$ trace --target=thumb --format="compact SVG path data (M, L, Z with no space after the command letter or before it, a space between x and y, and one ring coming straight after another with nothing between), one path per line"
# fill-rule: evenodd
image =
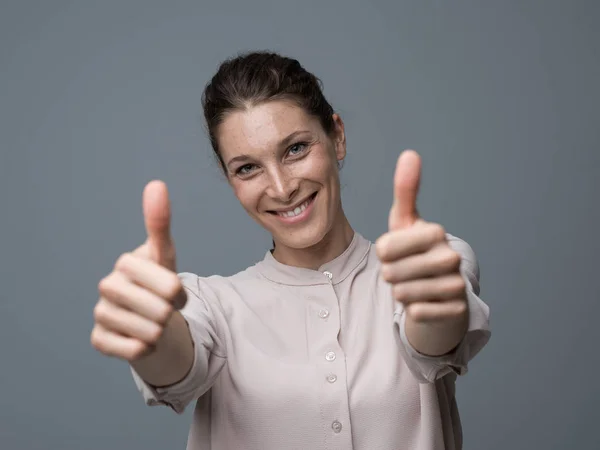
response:
M175 249L171 235L170 226L171 216L170 205L167 187L165 183L159 180L155 180L148 183L143 192L143 207L144 221L147 234L147 242L150 258L159 264L172 271L176 271L175 262Z
M394 177L394 198L392 207L389 216L389 230L391 231L412 226L419 218L419 216L416 205L421 175L421 159L417 152L413 150L406 150L399 156Z

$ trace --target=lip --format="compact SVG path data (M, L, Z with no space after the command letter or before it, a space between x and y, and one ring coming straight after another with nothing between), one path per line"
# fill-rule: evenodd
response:
M306 209L296 216L290 217L284 217L278 214L274 211L270 211L271 214L280 221L287 224L296 224L305 220L308 218L313 209L315 202L318 193L315 193L308 197L310 201ZM297 207L307 201L305 199L295 207ZM285 210L288 211L293 208L289 208Z

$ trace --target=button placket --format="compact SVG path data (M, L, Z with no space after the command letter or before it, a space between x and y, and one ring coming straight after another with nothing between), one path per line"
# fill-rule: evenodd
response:
M333 273L328 270L321 270L331 289L325 287L323 291L323 302L318 310L314 312L321 324L318 328L323 332L322 338L329 337L322 340L319 350L322 360L322 382L321 387L322 417L329 420L330 433L336 436L334 440L342 445L351 444L351 427L349 419L348 393L346 383L346 368L344 352L339 343L338 338L340 323L339 311L340 301L336 287L333 281Z
M330 315L330 311L326 308L319 309L318 316L323 320L327 319ZM332 362L336 360L337 356L335 352L330 350L325 354L325 358L327 362ZM332 373L328 373L325 377L329 384L334 384L337 380L337 376ZM332 283L333 273L327 270L322 272L327 278L330 282L330 284L334 284Z

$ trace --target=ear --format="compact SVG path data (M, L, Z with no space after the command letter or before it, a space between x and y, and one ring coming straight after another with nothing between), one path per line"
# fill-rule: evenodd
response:
M344 124L340 116L335 112L332 117L334 125L334 129L333 134L336 156L337 161L342 161L346 156L346 142Z

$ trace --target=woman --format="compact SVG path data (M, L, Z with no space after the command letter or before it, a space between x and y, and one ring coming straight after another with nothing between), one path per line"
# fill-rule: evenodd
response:
M339 167L346 155L344 124L323 96L319 81L296 61L273 53L259 52L243 55L223 63L204 91L203 106L213 149L232 189L247 213L273 236L273 247L259 263L230 277L177 274L175 248L169 231L170 211L166 187L160 180L149 183L144 190L143 207L148 238L144 244L119 258L112 272L100 282L91 341L96 350L129 361L135 381L148 405L165 404L180 414L189 403L196 401L187 449L461 449L461 427L454 395L455 380L489 339L488 308L479 298L478 264L470 245L417 216L416 202L420 173L420 156L408 150L399 157L394 182L394 199L389 218L389 230L374 245L352 229L343 211L340 196Z

